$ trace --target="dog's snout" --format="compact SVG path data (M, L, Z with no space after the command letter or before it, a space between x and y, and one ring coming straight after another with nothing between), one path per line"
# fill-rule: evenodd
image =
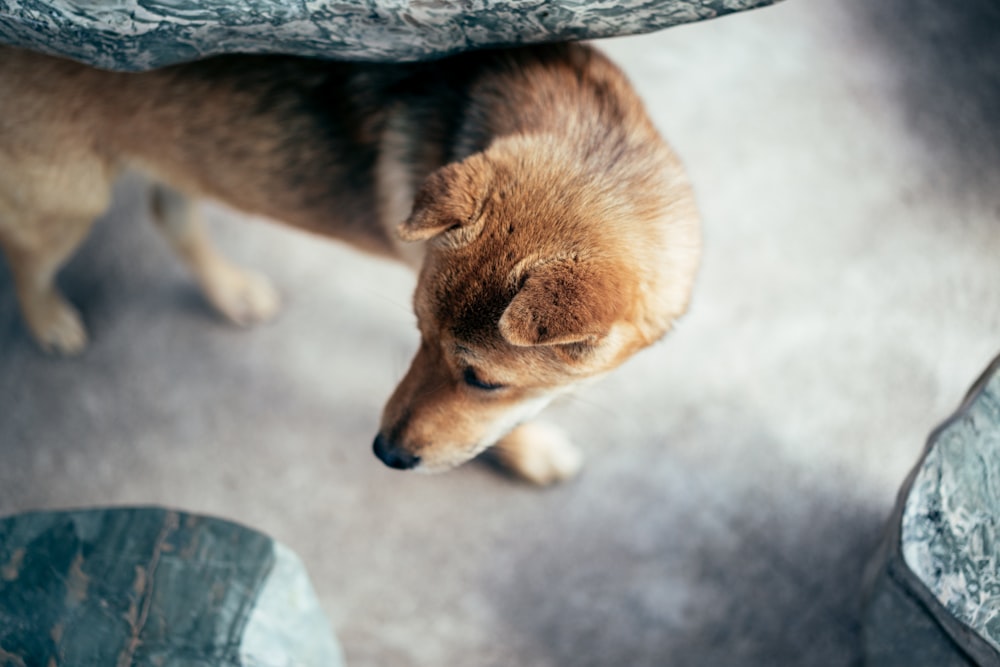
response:
M373 445L373 450L376 456L386 465L392 468L402 470L411 469L417 466L420 461L420 457L407 451L396 444L390 442L380 434L375 439Z

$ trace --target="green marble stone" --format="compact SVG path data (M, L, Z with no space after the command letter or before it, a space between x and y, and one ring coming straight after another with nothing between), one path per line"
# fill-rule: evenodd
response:
M228 521L158 508L127 508L119 509L31 513L0 519L0 667L62 666L169 667L342 667L341 653L299 560L291 551L262 534Z
M295 0L63 0L0 0L0 42L50 52L108 69L143 70L221 53L281 53L352 60L387 61L426 59L469 49L575 39L586 39L649 32L682 23L711 18L767 4L776 0L510 0L499 2L484 0Z
M890 667L941 667L951 665L1000 665L1000 356L975 383L957 412L931 434L922 457L904 484L881 547L868 572L865 638L868 664Z

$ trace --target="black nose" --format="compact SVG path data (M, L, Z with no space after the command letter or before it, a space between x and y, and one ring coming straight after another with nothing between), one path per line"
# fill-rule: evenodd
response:
M420 457L409 452L389 442L380 434L375 439L373 445L373 450L376 456L386 465L392 468L403 470L414 468L420 461Z

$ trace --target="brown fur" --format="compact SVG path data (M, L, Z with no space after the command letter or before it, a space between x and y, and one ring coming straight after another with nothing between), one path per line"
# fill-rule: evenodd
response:
M10 262L25 319L41 345L58 352L77 353L87 341L79 317L53 287L54 274L108 203L111 183L121 166L137 166L156 178L155 216L212 301L233 320L244 324L271 316L278 298L265 279L228 263L212 250L187 204L188 196L216 197L230 205L421 266L414 303L423 342L410 368L386 406L375 452L389 465L434 470L456 465L500 440L499 460L540 484L572 475L580 463L575 450L557 433L521 424L555 395L585 378L603 373L664 335L687 307L700 250L696 210L683 168L657 133L623 75L604 56L582 45L557 45L467 54L432 63L400 65L334 63L283 57L230 56L141 74L110 73L19 50L0 48L0 244Z

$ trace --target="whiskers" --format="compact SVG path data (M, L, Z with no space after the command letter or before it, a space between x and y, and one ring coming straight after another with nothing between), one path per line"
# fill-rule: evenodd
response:
M583 407L587 408L586 414L600 413L600 417L610 417L619 418L623 415L619 410L615 410L604 401L591 398L576 392L567 392L556 399L557 404L570 404L574 408Z

